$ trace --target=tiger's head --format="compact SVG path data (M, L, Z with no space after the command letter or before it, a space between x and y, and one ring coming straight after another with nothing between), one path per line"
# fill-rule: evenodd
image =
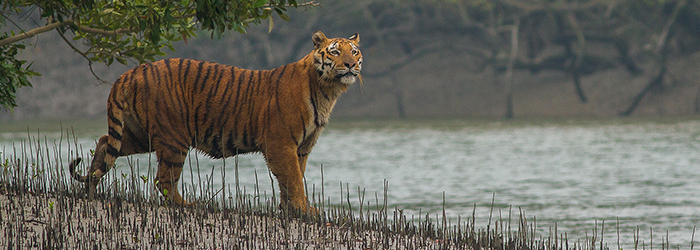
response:
M362 55L359 48L359 34L355 34L348 39L342 38L334 38L330 39L325 36L323 32L319 31L315 31L312 36L312 40L314 45L314 64L320 77L327 82L340 83L346 86L353 84L359 77L361 81L360 72L362 68Z

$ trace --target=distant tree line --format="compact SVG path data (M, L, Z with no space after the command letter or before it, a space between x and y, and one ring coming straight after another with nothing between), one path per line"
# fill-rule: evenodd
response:
M212 47L222 49L233 46L242 46L255 56L237 55L236 60L248 67L268 68L295 60L307 52L301 49L308 41L308 35L316 29L333 30L335 34L351 34L361 31L363 48L388 43L399 50L394 63L367 67L364 76L389 78L403 67L420 59L424 56L438 50L453 50L455 56L468 56L476 59L475 66L469 70L479 71L487 67L494 67L497 73L505 75L505 84L511 86L508 90L506 117L512 117L512 71L524 70L535 73L547 70L559 71L568 74L576 91L576 98L582 103L588 102L588 95L581 86L581 77L619 67L634 75L652 74L645 89L637 93L630 105L619 112L620 117L632 114L645 95L663 89L671 80L668 75L667 65L669 58L691 54L700 51L700 5L699 1L677 0L409 0L359 0L354 1L323 1L320 8L290 14L292 21L271 34L253 31L244 36L235 37L233 44L207 40L198 40L208 46L197 47L197 53L206 53L203 48ZM225 53L208 55L214 58L235 56ZM185 50L184 55L194 56L194 52ZM393 88L401 88L401 83L395 83Z
M437 1L416 0L412 1L365 1L359 5L369 32L363 39L373 41L379 41L400 37L398 46L405 52L404 60L371 75L385 75L427 52L443 46L452 49L456 54L465 53L480 59L481 67L492 66L505 74L507 84L512 84L512 70L527 70L534 73L545 70L556 70L569 74L580 102L586 103L588 99L581 85L581 77L611 68L621 67L633 74L641 74L645 71L654 72L646 87L638 93L629 107L619 113L622 117L632 114L644 96L653 91L663 88L668 79L667 64L670 57L695 53L700 49L700 5L697 1L675 0L500 0L493 1L477 0L451 0ZM441 41L426 41L416 34L451 34L461 39ZM512 91L508 99L506 116L512 118Z
M310 34L315 30L322 30L332 36L350 35L359 32L362 38L362 49L367 58L363 75L370 79L384 79L391 84L382 87L381 91L395 93L399 116L405 116L404 100L405 84L398 79L403 69L438 51L450 51L452 56L469 58L471 62L462 69L477 72L492 68L504 85L505 117L513 117L513 95L517 95L513 77L514 72L532 72L555 71L567 75L575 92L574 98L581 103L590 102L588 90L582 86L582 77L613 69L623 70L632 75L649 77L645 88L631 89L632 99L619 112L620 117L631 115L647 95L672 87L675 80L668 72L668 61L700 52L700 2L684 0L379 0L333 1L313 1L321 6L292 9L285 12L290 22L275 22L275 29L270 33L268 25L249 26L243 34L224 35L222 40L210 39L212 33L205 31L191 31L201 38L192 38L174 43L175 52L168 52L167 57L187 57L234 64L246 68L271 68L297 60L308 52ZM368 93L353 101L369 103L372 93ZM392 60L370 60L372 55L379 55ZM157 55L145 61L164 57Z

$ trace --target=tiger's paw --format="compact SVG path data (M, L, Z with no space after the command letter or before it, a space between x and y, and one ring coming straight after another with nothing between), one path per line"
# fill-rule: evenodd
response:
M309 205L305 202L301 203L295 203L291 201L289 202L283 202L280 206L283 212L291 216L296 218L309 217L314 217L316 218L321 216L321 211L317 208Z

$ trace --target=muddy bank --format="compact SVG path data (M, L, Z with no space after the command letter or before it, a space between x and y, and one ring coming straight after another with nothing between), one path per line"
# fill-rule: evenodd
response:
M0 196L0 223L3 229L0 244L1 248L18 249L201 249L404 249L439 249L449 244L424 237L403 235L388 231L364 230L350 224L319 220L287 218L284 214L267 214L249 211L245 212L234 209L213 210L205 207L188 208L165 206L149 203L130 203L118 199L92 201L59 194L5 193Z

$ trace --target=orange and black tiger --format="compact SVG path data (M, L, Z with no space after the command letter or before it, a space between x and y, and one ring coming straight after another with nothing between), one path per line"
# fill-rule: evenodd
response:
M80 182L85 182L87 195L93 197L98 183L114 164L117 157L140 153L156 152L159 163L154 185L168 198L178 204L189 204L182 197L177 188L184 162L190 148L195 148L215 158L222 158L244 153L259 152L263 154L269 168L279 182L282 205L301 210L309 209L304 189L303 180L307 159L320 133L329 120L329 116L339 96L359 78L363 60L359 47L359 35L355 34L348 39L340 38L328 39L320 30L312 34L314 50L299 61L270 70L250 70L209 62L185 59L168 59L138 66L121 75L113 86L108 99L108 133L99 139L89 171L84 177L74 171L81 159L74 160L69 166L71 175Z

